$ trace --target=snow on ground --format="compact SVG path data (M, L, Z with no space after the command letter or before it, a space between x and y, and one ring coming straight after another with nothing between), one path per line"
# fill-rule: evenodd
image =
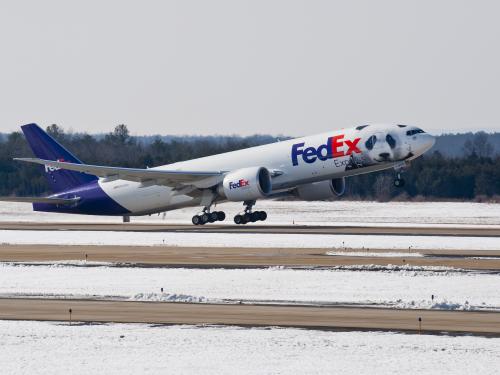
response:
M64 323L13 321L0 321L0 359L3 373L12 375L42 373L57 375L62 374L226 374L385 374L497 374L500 361L500 339L469 336L458 336L412 335L378 332L329 332L295 329L250 329L231 327L162 326L131 324L68 325Z
M401 257L405 258L412 257L422 257L424 254L417 253L411 252L413 253L393 252L369 252L365 251L363 252L359 251L355 252L351 251L328 251L325 255L336 256L361 257ZM484 259L481 256L480 259ZM492 258L495 259L497 258Z
M453 224L474 225L479 224L500 225L500 204L457 202L391 202L387 203L352 201L341 200L332 202L301 202L259 201L254 209L267 211L268 219L264 224L302 224L329 225L370 223L417 224ZM121 222L121 217L95 217L49 213L33 212L30 204L14 203L8 203L2 202L0 206L0 221L76 222ZM191 218L199 208L191 207L168 212L165 217L157 215L131 218L133 222L173 223L191 223ZM242 209L242 204L229 202L218 205L215 209L226 211L228 219L224 223L232 224L232 217ZM251 225L259 225L264 223L255 223Z
M294 270L278 268L233 270L225 269L124 268L99 266L95 267L74 267L62 265L27 265L0 263L0 295L28 295L90 297L94 296L121 297L142 300L172 300L176 294L182 301L191 298L205 301L223 299L315 303L379 304L403 308L490 309L500 309L500 274L491 274L449 271L440 272L420 271L404 269L397 271L307 270ZM430 301L434 293L435 299ZM164 287L164 293L159 292Z
M160 246L197 247L231 247L318 248L339 249L348 248L381 249L440 249L473 250L500 250L500 239L495 237L481 237L408 236L354 235L269 234L239 233L207 233L202 230L198 232L123 232L101 231L36 231L0 230L0 244L42 244L65 245Z

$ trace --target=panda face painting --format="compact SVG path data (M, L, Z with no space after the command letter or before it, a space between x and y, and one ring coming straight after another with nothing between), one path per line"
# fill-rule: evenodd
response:
M427 134L419 128L406 125L364 125L356 127L356 130L362 138L361 145L362 153L355 162L358 165L368 166L380 163L387 163L403 161L414 157L414 151L428 145L431 138L433 143L433 137Z
M405 148L403 143L400 139L399 135L394 133L386 133L378 132L368 137L368 138L364 144L369 159L375 162L385 162L398 161L404 159L408 152L405 153Z

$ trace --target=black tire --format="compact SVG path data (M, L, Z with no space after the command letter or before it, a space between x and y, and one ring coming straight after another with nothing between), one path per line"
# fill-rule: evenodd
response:
M209 222L212 223L218 220L218 214L217 212L213 212L209 214Z
M241 225L239 224L244 224L243 221L243 216L238 214L238 216L237 214L234 218L235 225L236 224Z
M394 186L398 188L402 188L405 184L405 180L403 179L395 179L394 182Z
M250 219L251 222L255 222L259 220L259 214L258 212L254 212L250 214L249 213Z
M201 217L197 215L196 215L192 217L192 223L195 225L200 225L201 221Z
M249 222L251 222L251 220L252 218L250 213L246 213L243 215L243 219L245 224Z
M217 212L217 220L220 221L224 221L226 217L225 213L221 211Z
M203 225L207 223L210 219L209 214L205 213L204 212L201 216L200 214L201 220L201 224Z
M267 213L264 211L259 211L259 220L264 221L267 219Z

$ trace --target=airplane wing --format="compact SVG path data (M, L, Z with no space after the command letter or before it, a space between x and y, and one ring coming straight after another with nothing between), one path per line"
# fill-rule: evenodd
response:
M199 171L165 170L155 169L126 168L91 165L46 160L35 158L15 158L14 160L39 164L51 167L75 171L97 176L111 180L119 179L160 185L164 185L176 187L180 185L191 185L200 188L206 188L214 185L222 179L224 172L220 171L211 171L213 172Z
M6 197L0 197L0 201L9 202L32 203L60 204L69 205L76 203L80 198L68 198L70 199L63 198L41 197L14 197L8 196Z

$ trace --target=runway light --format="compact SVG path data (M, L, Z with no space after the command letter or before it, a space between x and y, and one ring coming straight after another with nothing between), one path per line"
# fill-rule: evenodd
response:
M422 318L420 317L418 318L419 326L419 334L421 334L422 324Z
M69 312L69 322L71 326L72 323L72 310L70 307Z

